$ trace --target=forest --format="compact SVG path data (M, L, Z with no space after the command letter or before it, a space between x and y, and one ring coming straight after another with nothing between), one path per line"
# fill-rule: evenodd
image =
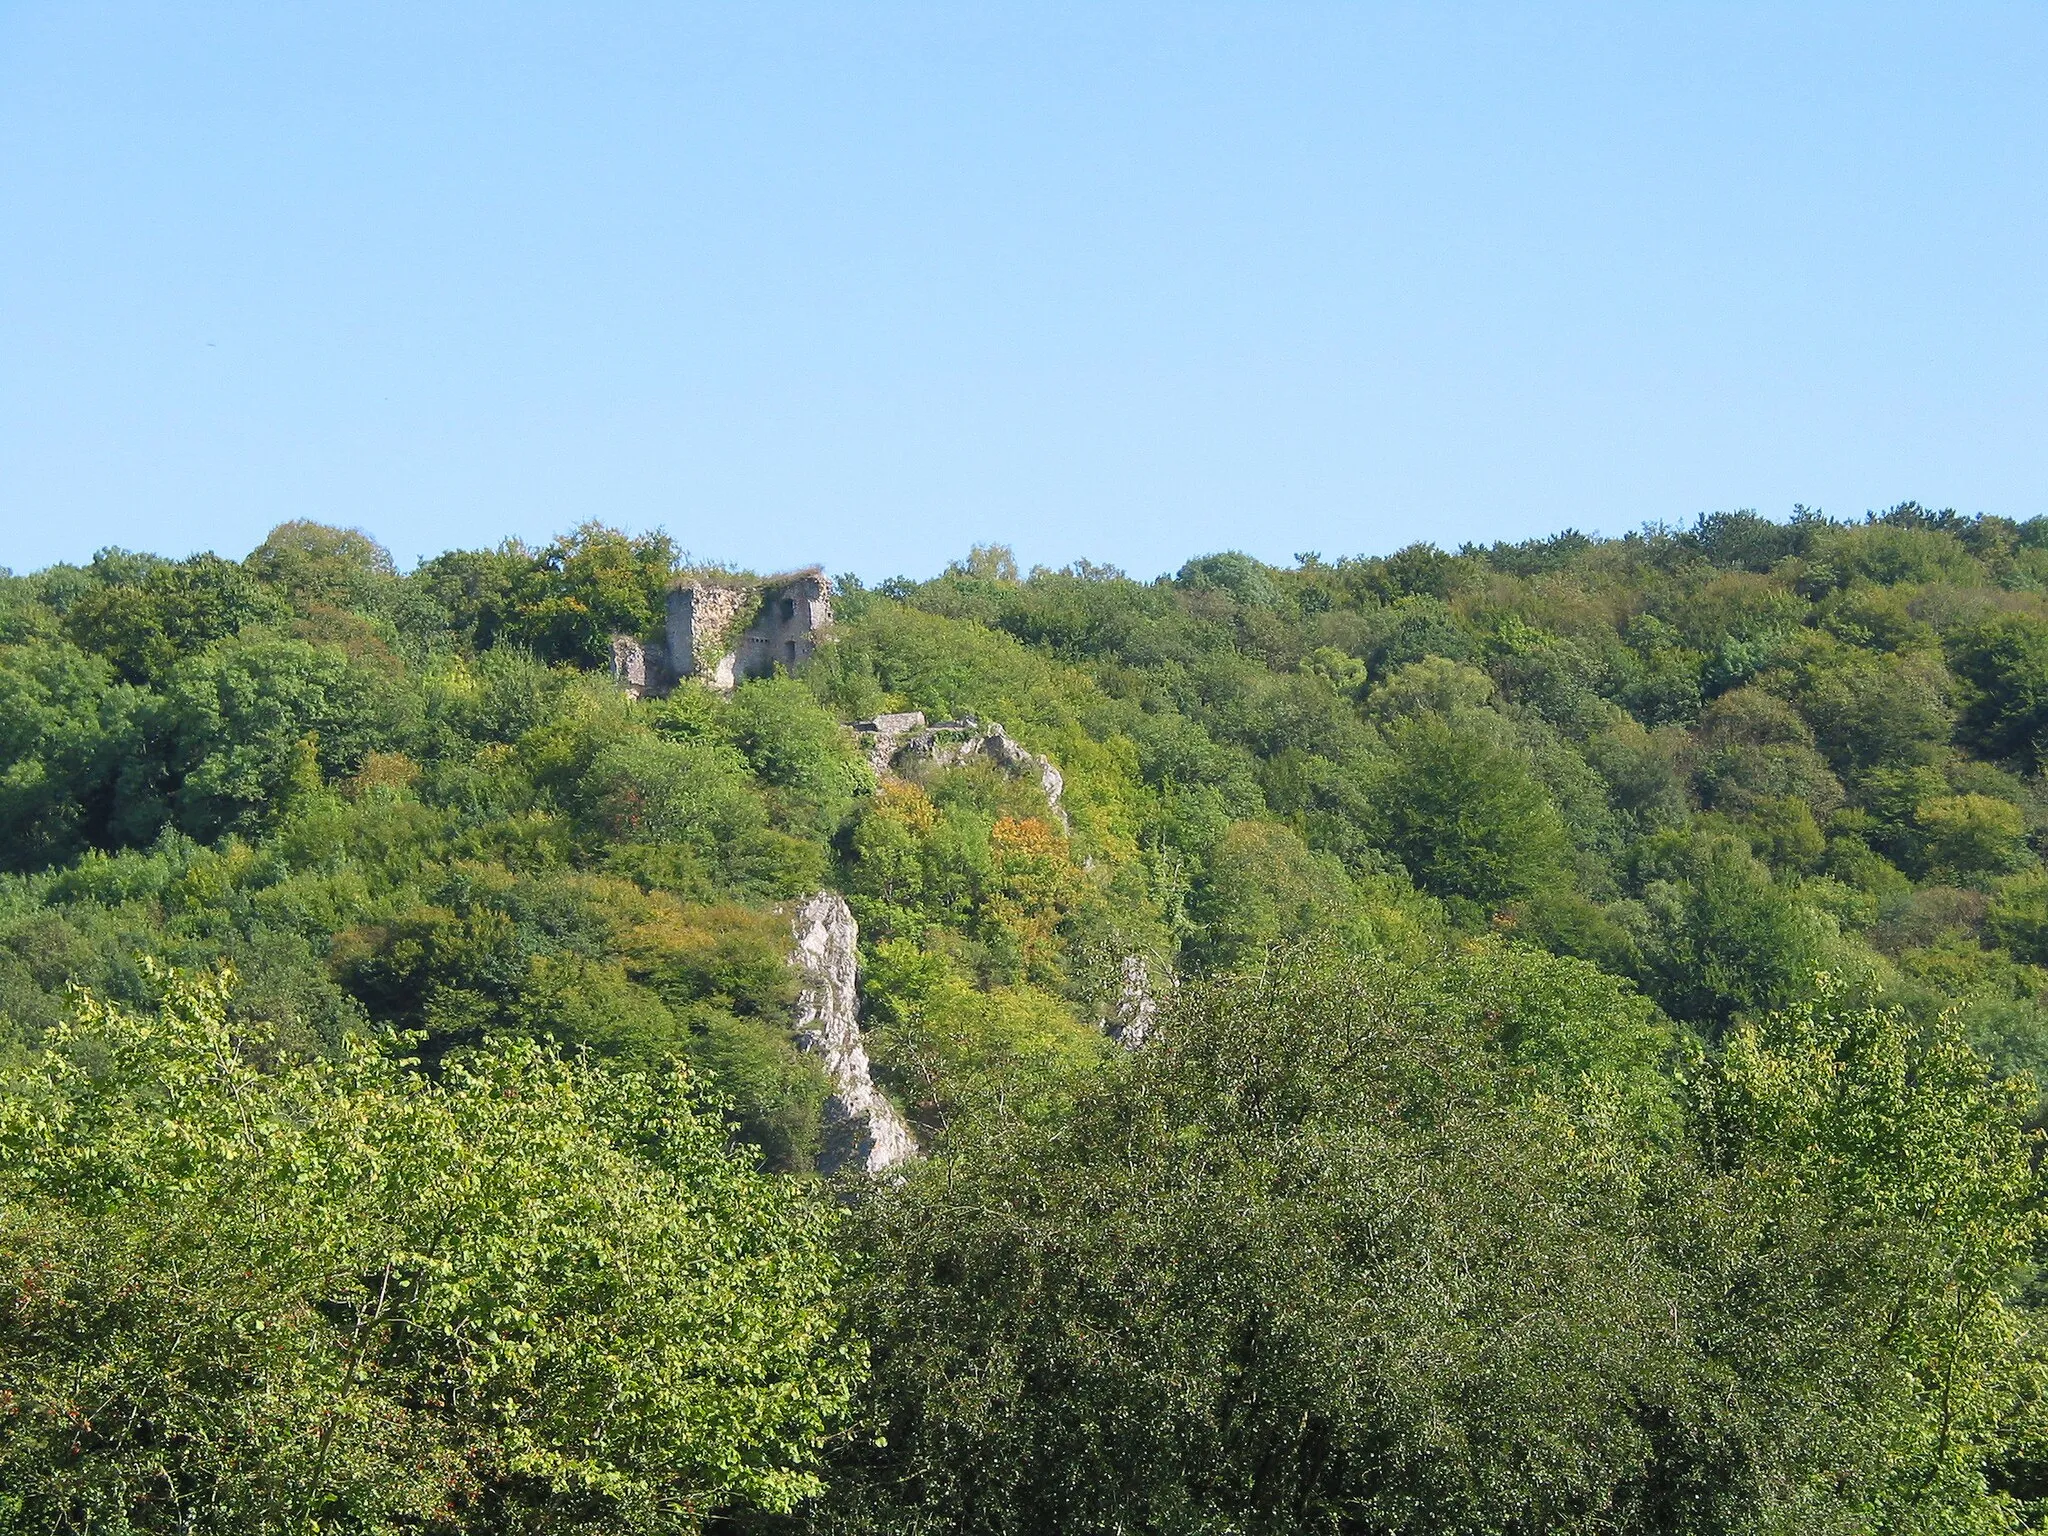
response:
M2048 525L1904 505L1859 519L1726 513L1631 533L1273 564L1222 552L1153 580L1083 561L1052 571L983 545L931 580L834 578L834 626L796 673L635 698L612 674L614 637L660 643L668 588L706 566L667 537L586 524L548 543L446 552L405 573L364 533L292 521L243 559L123 551L0 581L0 1532L497 1536L727 1532L868 1536L2016 1532L2048 1527L2048 863ZM919 1155L877 1174L831 1155L833 1079L795 1029L794 904L839 892L857 923L861 1035ZM851 724L906 710L995 724L1058 768L1061 794L981 759L877 767Z

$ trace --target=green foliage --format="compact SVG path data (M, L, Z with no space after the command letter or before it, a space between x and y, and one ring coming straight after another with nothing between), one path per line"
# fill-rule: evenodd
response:
M1988 911L1988 925L1997 942L2019 960L2034 965L2048 965L2048 875L2036 870L2000 882Z
M725 728L755 774L774 790L784 820L829 836L848 818L861 794L872 789L874 778L851 736L801 683L782 677L749 683L737 690L726 716Z
M1667 876L1648 882L1643 901L1655 939L1645 978L1652 994L1674 1017L1706 1025L1718 1024L1738 1012L1759 1012L1793 1005L1831 960L1832 923L1771 879L1769 871L1735 839L1710 835L1674 848Z
M701 741L676 742L636 734L623 736L595 752L576 791L596 835L609 842L676 843L692 847L707 863L719 857L721 849L765 825L765 812L748 790L747 764L737 751L720 743Z
M535 552L515 588L516 605L510 621L510 635L550 659L597 664L608 657L611 636L620 631L637 636L656 632L664 621L665 594L677 563L677 550L661 533L629 537L593 522Z
M2027 828L2021 808L2003 799L1981 794L1933 797L1918 804L1914 813L1918 861L1922 872L1933 878L1957 884L1975 877L2009 873L2035 862L2027 844Z
M171 805L181 830L202 839L263 826L324 777L351 774L377 746L406 741L408 700L382 677L334 651L293 640L269 637L223 643L181 665L166 682L162 715Z
M1950 642L1951 662L1967 689L1958 728L1967 742L1990 757L2019 759L2031 765L2040 762L2042 733L2048 729L2048 624L2023 615L2003 615L1957 633Z
M1951 735L1954 720L1945 700L1948 679L1936 656L1894 657L1861 652L1816 675L1803 691L1801 706L1832 765L1850 781L1873 769L1939 761Z
M1305 932L1344 930L1352 897L1351 882L1335 859L1314 853L1289 829L1264 822L1248 820L1233 823L1212 848L1190 907L1202 929L1204 954L1222 965L1241 963L1266 947Z
M1059 976L1057 931L1087 887L1083 872L1075 867L1067 840L1047 817L1038 791L985 766L972 764L930 776L931 792L916 782L888 782L869 800L851 831L847 879L850 901L866 932L878 938L939 935L974 955L976 970L990 981L1053 980Z
M1762 802L1797 798L1822 817L1842 804L1843 790L1814 746L1814 732L1788 702L1750 686L1720 696L1702 714L1695 736L1701 753L1696 778L1703 804L1740 815L1754 810Z
M140 570L118 552L104 552L93 564L101 582L79 595L64 613L64 628L79 646L105 656L129 682L148 683L162 679L184 657L251 624L281 619L288 610L244 569L208 554L177 563L155 562Z
M0 648L0 866L21 871L65 863L91 846L114 841L131 822L147 789L148 777L135 771L140 734L136 718L144 697L113 681L108 665L62 641Z
M1567 840L1555 809L1523 756L1481 731L1433 712L1398 722L1390 731L1391 760L1376 785L1384 846L1399 859L1425 891L1490 913L1561 879Z
M335 528L308 521L292 521L276 526L243 563L263 581L283 591L297 606L322 605L331 608L373 609L393 586L397 572L389 552L360 530Z
M2021 1078L1996 1086L1952 1017L1923 1034L1897 1010L1834 1006L1824 996L1737 1030L1699 1086L1698 1124L1711 1164L1744 1187L1742 1221L1775 1234L1781 1265L1810 1269L1796 1292L1778 1280L1756 1291L1729 1324L1741 1327L1786 1304L1840 1320L1826 1342L1845 1356L1877 1355L1861 1419L1837 1435L1870 1458L1849 1499L1866 1528L1887 1531L2004 1531L2024 1518L2023 1508L1996 1487L2020 1464L2037 1464L2048 1450L2038 1404L2047 1356L2039 1322L2010 1300L2040 1252L2044 1187L2036 1136L2022 1134L2021 1115L2033 1107L2034 1084Z
M1009 638L976 625L892 605L873 607L860 625L844 634L815 661L811 681L823 698L849 718L892 705L923 710L935 720L976 713L1015 728L1063 725L1094 701L1096 691L1081 675L1068 672Z
M859 1351L838 1331L828 1208L729 1155L686 1081L613 1076L531 1047L492 1048L449 1063L431 1083L374 1046L352 1043L339 1058L263 1062L272 1042L230 1029L223 984L185 978L146 1016L82 998L78 1024L0 1097L0 1242L15 1303L0 1324L8 1409L0 1424L0 1509L22 1530L201 1531L688 1531L729 1501L782 1510L816 1490L816 1450L858 1376Z
M1480 1033L1491 1036L1509 1065L1530 1072L1540 1091L1599 1121L1628 1123L1647 1136L1669 1137L1681 1123L1671 1069L1684 1039L1652 1002L1628 984L1583 960L1555 956L1530 947L1488 944L1470 947L1447 967L1437 984L1444 1016L1473 1018Z
M978 989L971 974L942 948L924 951L908 940L892 940L874 946L863 984L863 1003L872 1028L877 1069L928 1132L939 1133L964 1109L1000 1100L1010 1112L1045 1117L1065 1108L1073 1091L1110 1049L1100 1029L1079 1022L1062 999L1027 984Z
M1321 678L1339 693L1356 696L1363 693L1369 682L1369 670L1366 663L1332 646L1317 646L1303 664L1304 671Z
M1162 1042L1129 1061L1056 1126L995 1115L861 1214L877 1262L867 1270L858 1313L879 1344L872 1410L887 1447L846 1467L838 1499L851 1529L958 1532L1483 1527L1523 1519L1552 1524L1605 1501L1630 1450L1597 1428L1606 1378L1656 1377L1655 1331L1629 1321L1657 1305L1627 1236L1628 1178L1600 1152L1573 1143L1539 1106L1489 1103L1492 1075L1480 1042L1452 1040L1361 992L1362 978L1338 964L1299 962L1198 995Z
M816 1058L799 1052L778 1020L742 1018L714 1009L693 1010L683 1056L705 1081L717 1084L742 1139L760 1150L768 1167L802 1173L811 1172L824 1137L824 1109L833 1084Z
M1182 567L1176 578L1178 584L1197 591L1219 590L1227 593L1238 602L1252 607L1272 607L1279 601L1278 589L1268 574L1270 569L1248 555L1233 551L1192 560Z
M631 536L592 521L536 550L511 541L494 551L453 551L426 563L418 576L424 592L475 650L505 642L523 645L547 660L594 666L608 658L612 634L647 636L661 629L665 618L665 596L679 559L674 543L661 533Z
M856 1312L877 1342L872 1449L844 1457L824 1528L899 1532L1425 1530L2000 1530L2022 1510L1986 1485L2035 1444L2029 1418L2000 1417L2000 1406L2029 1400L2037 1356L2025 1319L1996 1299L2020 1277L2038 1234L2038 1183L2012 1109L1954 1033L1923 1046L1890 1015L1796 1015L1741 1038L1696 1093L1707 1155L1644 1158L1641 1121L1611 1114L1619 1083L1638 1082L1668 1039L1619 993L1639 1046L1582 1056L1568 1018L1582 977L1503 951L1456 971L1365 971L1313 950L1187 993L1158 1043L1119 1064L1053 1124L992 1110L954 1126L945 1152L858 1215L870 1250ZM1585 1085L1576 1117L1529 1083L1575 1078ZM1446 1014L1439 1003L1465 994L1481 1006ZM1868 1267L1828 1250L1836 1233Z

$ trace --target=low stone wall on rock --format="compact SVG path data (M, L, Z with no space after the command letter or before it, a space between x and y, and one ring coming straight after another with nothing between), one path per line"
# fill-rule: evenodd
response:
M908 762L922 760L940 768L982 756L1010 773L1031 775L1041 787L1051 811L1065 829L1069 820L1061 801L1064 789L1063 775L1047 757L1029 751L1010 737L999 723L984 724L970 717L929 724L921 711L878 716L851 726L860 739L871 766L879 774L892 772Z

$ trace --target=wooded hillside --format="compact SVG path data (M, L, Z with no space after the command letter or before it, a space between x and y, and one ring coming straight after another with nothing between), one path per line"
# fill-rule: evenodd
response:
M0 1266L0 1530L661 1532L727 1525L848 1532L1986 1532L2035 1528L2047 1488L2038 1077L2048 1058L2048 527L1906 506L1857 522L1719 514L1687 529L1275 566L1220 553L1151 582L1085 563L1027 574L987 547L928 582L837 580L835 631L799 675L633 700L608 675L614 635L657 641L677 547L588 524L545 547L449 552L403 574L362 534L293 522L242 561L127 554L0 580ZM831 1081L792 1033L791 903L839 889L858 922L867 1050L927 1154L883 1181L820 1168ZM1060 768L1063 796L983 760L876 771L846 723L899 710L995 723ZM1135 973L1158 1013L1145 1045L1117 1043Z

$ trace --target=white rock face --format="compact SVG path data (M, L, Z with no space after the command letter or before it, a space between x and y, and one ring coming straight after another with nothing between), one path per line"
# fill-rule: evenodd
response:
M854 1163L875 1174L918 1155L916 1139L896 1109L874 1085L857 1015L857 927L847 904L837 892L821 891L799 904L794 917L795 959L806 977L798 1002L797 1027L802 1047L820 1056L836 1088L826 1105L826 1149L820 1165L828 1172Z
M1030 752L1008 736L1000 724L992 724L978 744L980 751L1010 771L1035 775L1052 811L1065 827L1068 818L1061 801L1064 785L1063 776L1047 757Z
M1134 1049L1143 1045L1151 1033L1157 1013L1157 1002L1152 992L1148 967L1143 957L1134 954L1124 957L1121 969L1121 986L1110 1030L1114 1038L1125 1047Z

